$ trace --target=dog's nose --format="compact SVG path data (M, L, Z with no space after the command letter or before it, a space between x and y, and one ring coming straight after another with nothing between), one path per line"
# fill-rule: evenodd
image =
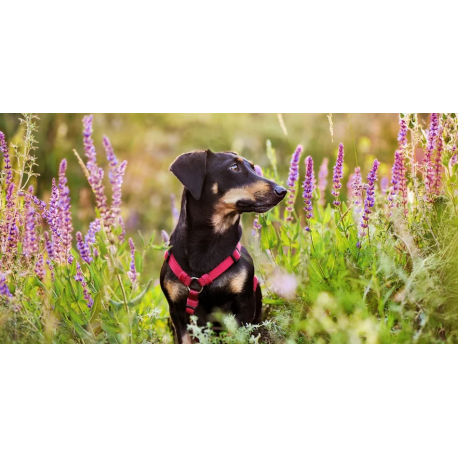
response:
M274 189L274 191L277 196L282 198L286 195L287 191L286 189L281 186L279 186L277 185Z

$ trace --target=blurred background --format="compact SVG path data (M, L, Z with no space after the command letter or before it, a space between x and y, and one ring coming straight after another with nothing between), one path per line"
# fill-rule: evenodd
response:
M330 161L330 180L339 142L343 142L345 147L345 180L358 162L365 177L375 156L382 162L380 177L389 176L393 155L397 145L398 114L332 114L332 135L328 114L94 114L94 137L100 165L106 164L105 152L102 146L102 135L108 135L119 159L129 161L123 185L123 213L127 231L131 233L141 230L146 236L154 230L171 230L170 194L176 194L178 206L182 187L178 181L169 171L169 165L179 154L198 149L209 149L216 151L234 150L263 167L269 167L269 161L266 155L266 141L270 140L277 154L279 179L286 182L291 155L298 143L302 144L305 150L301 162L301 183L304 175L304 159L308 154L314 158L316 175L322 159L327 156ZM56 177L59 163L65 157L68 162L68 174L76 229L86 232L88 223L94 218L93 198L84 175L73 152L74 148L84 157L82 142L82 114L39 114L36 155L40 177L34 183L38 196L48 201L52 177ZM8 142L19 143L21 135L19 127L18 114L0 114L0 130L6 134ZM345 184L342 191L346 192Z

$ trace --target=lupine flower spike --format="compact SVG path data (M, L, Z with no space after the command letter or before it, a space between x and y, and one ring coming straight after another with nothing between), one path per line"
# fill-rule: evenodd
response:
M74 277L75 280L81 283L83 290L83 294L87 304L88 308L91 308L93 304L93 300L91 296L84 276L79 263L77 261L77 269L76 274Z
M127 164L127 161L119 162L115 154L112 146L107 136L103 136L103 145L105 149L110 168L109 173L109 180L112 186L112 202L109 216L111 225L114 226L119 224L120 220L122 192L122 187L123 179Z
M131 258L130 269L127 273L128 276L132 283L133 284L136 282L138 274L137 273L135 263L135 246L133 241L132 238L129 238L129 243L131 254Z
M259 230L262 227L259 222L259 214L255 214L255 218L254 218L252 234L254 236L258 235ZM262 176L263 176L262 168L258 165L255 165L254 167L257 174L257 175Z
M303 149L301 145L298 145L295 151L292 156L290 166L290 170L287 183L288 187L288 197L286 210L288 214L286 221L293 221L292 213L296 197L296 185L299 175L299 162L301 153Z
M439 113L432 113L429 128L427 145L424 159L424 163L425 171L424 176L426 195L425 197L427 201L432 202L433 196L436 180L435 174L436 168L434 161L434 154L436 143L436 138L439 132Z
M362 178L361 174L360 167L356 167L351 179L350 184L351 191L350 193L352 202L354 203L355 213L361 213L362 199L363 187Z
M343 177L343 171L344 151L344 147L342 143L339 145L339 149L336 163L333 169L333 189L332 194L335 198L333 202L335 206L339 206L342 204L339 200L340 189L342 186L341 181Z
M81 232L78 231L76 234L76 240L77 248L80 253L81 257L86 263L90 264L93 260L91 256L90 250L88 245L83 239Z
M13 297L6 282L6 279L4 274L2 273L0 273L0 295L6 297L8 301L9 299L9 298Z
M25 234L23 244L23 251L26 258L30 259L38 250L38 244L36 231L35 224L35 210L31 203L30 198L26 198L25 203L26 220L25 227Z
M407 131L407 125L405 119L400 118L399 125L400 123L400 129L398 137L399 146L395 153L394 163L392 169L392 175L390 192L388 196L389 208L398 207L400 203L404 209L404 213L407 214L407 183L406 178L405 155ZM399 195L400 199L400 202L396 200Z
M305 160L306 169L306 173L305 178L303 185L303 189L304 207L306 219L309 220L313 217L313 206L312 201L313 193L315 186L315 182L313 166L313 160L311 156L308 156ZM309 232L311 231L310 227L307 224L305 230Z
M110 227L110 219L107 207L107 199L105 193L105 188L103 182L104 173L103 169L98 167L96 160L96 152L92 138L93 129L92 128L93 115L83 117L83 142L86 158L87 156L88 161L86 165L90 175L88 179L95 195L96 205L102 220L107 229Z
M12 173L12 168L10 159L8 151L8 148L6 140L4 133L0 131L0 150L3 155L4 159L5 182L5 189L8 189L13 180Z
M361 219L360 224L361 230L358 235L362 238L369 233L368 227L369 217L375 204L375 181L377 181L377 172L380 162L376 159L375 159L371 170L368 175L367 179L366 196L364 202L364 210ZM358 241L357 246L359 249L361 246L361 241Z
M443 143L443 127L441 126L439 130L438 134L436 138L436 144L435 169L435 174L434 191L436 195L440 195L442 190L442 183L443 167L442 163Z
M59 194L59 201L58 208L59 212L58 221L59 228L62 245L61 253L63 258L68 260L71 247L73 229L71 212L70 197L70 191L67 185L66 171L67 167L67 162L64 158L60 163L58 184Z
M323 207L325 203L325 194L327 185L328 169L329 158L324 158L320 167L318 177L318 187L320 192L319 203Z

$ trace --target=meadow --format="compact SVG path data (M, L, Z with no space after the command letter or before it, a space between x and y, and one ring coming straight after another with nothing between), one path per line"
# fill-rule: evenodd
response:
M317 135L301 135L302 124L292 119L289 125L282 116L243 118L254 124L273 123L257 128L269 138L249 137L229 143L233 150L258 150L255 158L266 176L289 189L285 202L264 215L244 215L244 242L253 256L264 294L264 320L262 325L237 327L232 316L224 319L225 331L217 336L209 326L201 328L192 320L188 328L197 343L454 343L458 341L458 167L457 162L458 120L456 114L403 114L377 118L361 114L354 121L376 127L365 136L342 135L335 115L322 115L321 122L308 128ZM178 183L168 187L168 164L180 153L200 147L225 150L232 132L228 118L215 118L222 131L177 123L184 118L173 118L176 130L164 125L159 134L146 136L132 127L128 143L120 143L122 150L139 148L134 142L161 142L164 154L156 154L154 167L148 163L147 153L131 155L126 162L114 149L110 139L97 131L97 115L67 117L54 134L68 140L46 152L47 137L39 133L50 119L24 113L17 128L4 122L14 138L0 132L0 147L3 158L0 206L1 261L0 268L0 343L173 343L167 306L158 283L159 269L167 241L177 216ZM132 118L116 118L120 125L112 131L119 138ZM78 131L79 141L73 144L61 129ZM205 137L206 145L197 145L199 136ZM292 142L292 137L305 140L302 145ZM185 130L181 138L174 134L180 129Z

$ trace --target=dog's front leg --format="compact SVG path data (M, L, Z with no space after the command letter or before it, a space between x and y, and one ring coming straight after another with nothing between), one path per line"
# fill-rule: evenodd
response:
M179 309L184 308L184 304L169 304L170 314L171 319L174 327L175 339L178 344L192 344L192 340L187 328L188 320L188 315Z
M256 321L256 305L255 296L253 292L248 291L247 293L237 295L235 299L235 304L236 314L235 312L236 319L239 325L252 324Z

